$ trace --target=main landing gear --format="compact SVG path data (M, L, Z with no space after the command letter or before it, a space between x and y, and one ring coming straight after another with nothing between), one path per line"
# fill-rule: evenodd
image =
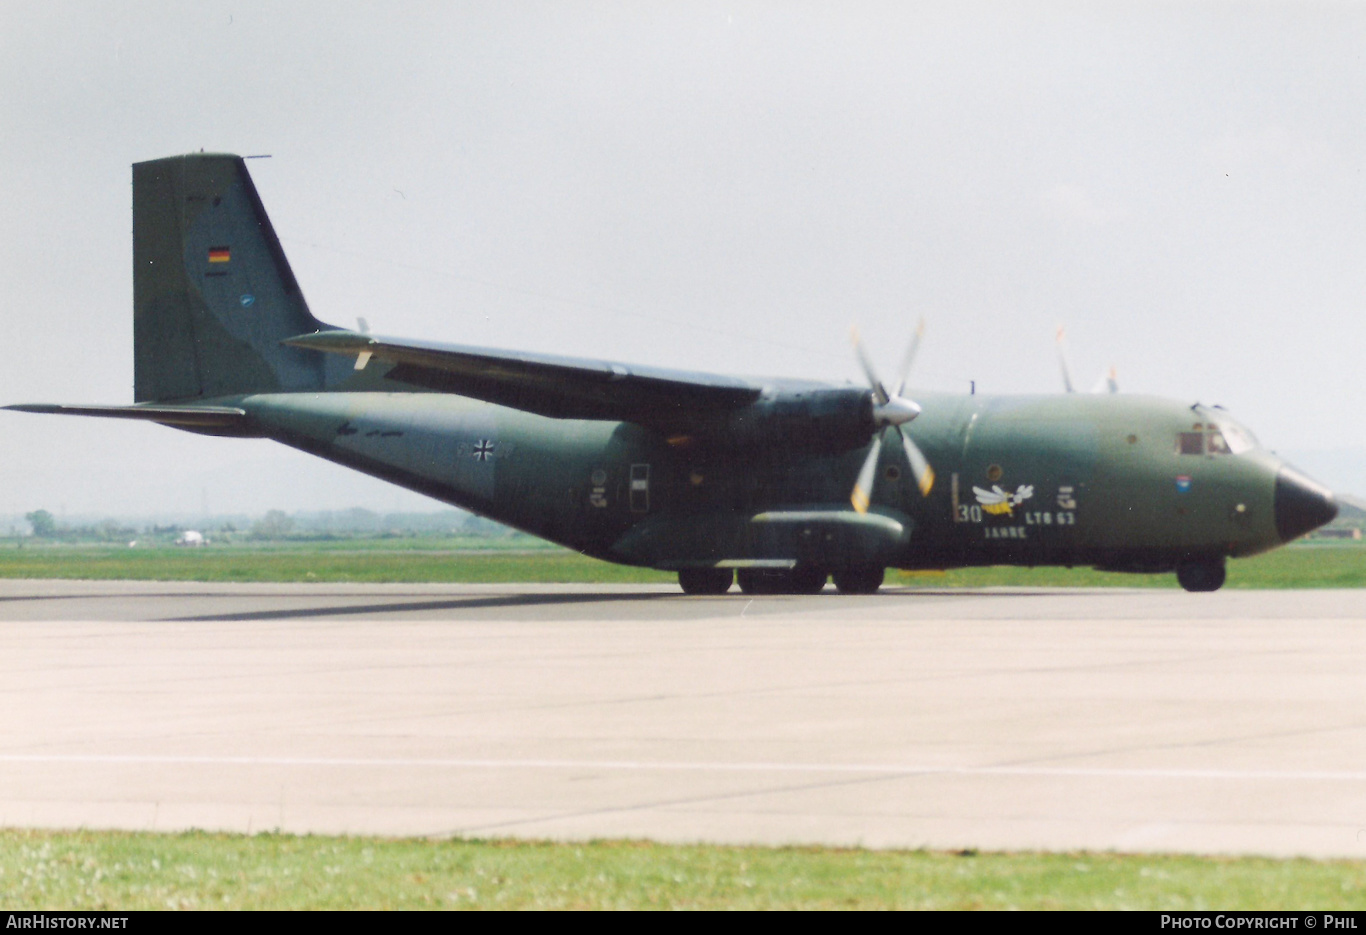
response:
M734 573L729 569L707 568L689 568L678 571L679 583L684 593L692 595L719 595L727 593L733 581L738 581L741 592L751 595L770 595L781 594L804 595L817 594L823 590L829 577L833 577L836 588L841 594L874 594L883 584L885 569L876 565L858 566L837 570L832 574L819 566L800 564L790 569L743 568Z
M737 573L737 580L743 593L755 595L774 594L818 594L824 587L829 573L815 566L798 565L791 569L758 569L754 568L740 569Z
M885 569L880 566L856 566L840 570L834 573L833 578L838 591L843 594L872 594L877 592L884 581Z
M729 568L685 568L678 572L679 583L685 594L696 595L723 595L731 588L735 573Z
M1210 592L1218 590L1224 583L1226 578L1225 564L1222 558L1189 558L1178 563L1176 570L1178 581L1184 589L1190 592Z

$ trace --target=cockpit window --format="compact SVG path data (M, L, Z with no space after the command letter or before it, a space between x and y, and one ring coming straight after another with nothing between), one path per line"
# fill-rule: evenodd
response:
M1220 428L1225 439L1230 453L1235 454L1240 454L1258 447L1258 443L1255 437L1247 430L1238 424L1230 420L1222 420Z
M1255 439L1246 429L1226 418L1218 423L1194 424L1191 431L1177 433L1176 449L1180 455L1237 455L1258 447Z

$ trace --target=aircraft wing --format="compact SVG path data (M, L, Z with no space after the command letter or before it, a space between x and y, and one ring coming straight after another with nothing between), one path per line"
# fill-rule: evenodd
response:
M286 339L283 343L297 347L356 357L359 370L372 359L393 364L387 378L441 392L449 392L556 418L613 419L663 427L688 424L699 416L740 408L757 400L762 388L735 378L575 358L389 338L342 330L327 330Z

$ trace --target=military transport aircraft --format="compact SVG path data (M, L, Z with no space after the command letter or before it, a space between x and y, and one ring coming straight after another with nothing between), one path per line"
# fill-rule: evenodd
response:
M1188 591L1216 590L1225 580L1225 559L1271 549L1330 521L1338 510L1332 493L1261 448L1250 433L1221 409L1129 394L1026 396L903 394L914 343L895 384L883 383L855 342L870 388L785 380L756 381L608 362L397 339L322 325L310 312L241 157L194 153L133 166L135 405L123 406L28 404L9 409L142 420L214 436L268 437L602 559L674 571L689 594L721 594L736 582L747 593L812 593L832 578L841 593L870 593L880 588L885 570L983 565L1087 565L1110 570L1175 574Z

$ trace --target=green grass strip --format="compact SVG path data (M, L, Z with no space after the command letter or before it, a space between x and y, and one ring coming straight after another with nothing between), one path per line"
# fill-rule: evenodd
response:
M959 854L819 848L771 848L612 842L580 844L384 839L317 836L10 831L0 832L0 901L12 909L712 909L1129 909L1174 910L1231 909L1327 910L1359 908L1366 897L1366 862L1091 854Z
M78 546L0 547L0 578L58 578L228 582L565 583L675 583L673 573L615 565L558 548L487 552L449 547L442 539L425 546L411 540L367 547L364 542L348 544L285 543L257 546L237 545L205 548ZM1366 546L1305 544L1229 562L1228 588L1366 588ZM888 572L888 584L921 587L976 588L998 586L1066 587L1177 587L1174 575L1139 575L1096 572L1090 569L992 567L961 569L944 572Z
M1244 589L1366 588L1366 548L1360 545L1316 544L1291 546L1248 558L1229 560L1226 588ZM888 572L888 583L925 587L976 588L998 586L1065 587L1143 587L1178 588L1174 574L1130 574L1099 572L1092 569L990 567L959 569L942 572Z
M0 550L0 578L59 578L221 582L444 583L584 582L589 583L663 583L677 580L672 574L611 564L560 549L508 554L431 550L336 550L305 547L254 549L236 547L227 549L59 547Z

